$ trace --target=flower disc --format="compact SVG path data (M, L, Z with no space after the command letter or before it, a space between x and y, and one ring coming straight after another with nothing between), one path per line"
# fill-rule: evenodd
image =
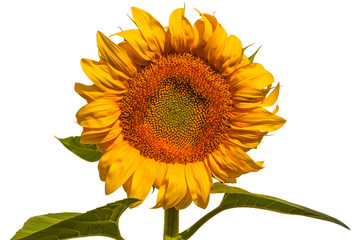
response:
M128 90L121 103L123 130L124 136L145 156L159 161L184 163L188 162L201 161L211 152L218 147L219 143L224 139L229 123L231 100L228 85L223 77L202 60L189 54L170 54L156 60L147 66L130 82Z

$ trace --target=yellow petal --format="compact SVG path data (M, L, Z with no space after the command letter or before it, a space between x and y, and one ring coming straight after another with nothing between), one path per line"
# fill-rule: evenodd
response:
M222 75L227 76L233 73L236 69L240 67L240 64L243 58L242 44L240 40L236 36L232 35L230 35L226 40L225 45L221 54L218 58L221 62L220 61L215 64L219 70L222 74Z
M261 106L264 107L269 107L275 104L277 100L279 95L280 83L278 83L276 87L274 89L269 95L263 102Z
M133 174L131 182L125 187L124 185L124 189L127 193L128 198L134 198L138 199L142 201L137 202L131 206L131 208L137 206L142 203L143 200L146 198L149 193L154 182L156 172L157 164L154 159L151 159L140 156L140 161L139 165L136 170Z
M232 97L233 105L237 108L248 108L261 107L265 98L267 93L269 92L270 88L262 89L248 88L244 87L246 88L241 88L237 90L232 92Z
M181 210L187 208L192 202L192 198L190 193L189 190L188 190L183 198L175 207L176 210Z
M124 136L121 134L120 134L114 139L110 140L106 142L97 143L97 148L100 152L104 153L111 150L113 148L119 144L122 144L120 143L124 142Z
M132 78L136 76L137 70L128 54L125 49L122 48L114 43L109 39L102 33L98 30L97 37L97 43L100 54L100 57L104 58L107 63L109 63L112 68L119 74L127 78Z
M100 128L107 127L113 124L118 118L120 114L119 104L112 99L101 98L91 102L84 106L77 112L76 117L79 124L84 127L91 128Z
M279 105L276 105L275 109L272 111L272 114L276 114L279 110Z
M106 92L109 92L113 94L119 94L123 93L126 89L128 85L127 81L124 79L120 79L119 77L115 76L112 75L107 65L102 63L87 59L82 59L81 61L81 65L84 72L87 76L97 87Z
M235 179L241 175L246 173L246 171L244 171L229 157L231 156L224 155L221 151L217 150L211 154L216 163L226 172L229 177L230 178Z
M243 114L231 117L231 124L238 128L238 129L245 130L259 130L266 131L268 132L277 130L283 126L285 124L286 120L267 111L267 110L263 109L262 112L248 112L247 114Z
M230 128L229 129L227 133L229 137L227 140L235 143L239 145L243 148L249 149L254 148L258 146L262 139L267 133L268 132L254 131L241 130L237 130Z
M112 150L114 151L106 151L100 159L98 165L99 175L101 180L104 181L105 181L110 168L118 153L118 152L122 151L127 148L126 146L128 146L128 142L122 140L122 141L115 145Z
M239 175L244 174L250 172L252 169L248 166L246 157L250 159L250 157L246 155L245 151L243 155L239 155L241 154L236 155L228 150L224 145L220 145L219 151L215 151L213 155L214 155L219 162L222 161L222 162L232 173L230 174ZM243 152L241 149L239 150Z
M207 42L207 43L204 49L204 57L206 57L210 64L214 66L218 69L217 67L219 67L220 63L219 61L221 61L219 57L225 45L225 43L227 39L227 34L223 27L219 24L215 17L212 16L208 14L203 14L204 18L205 18L210 22L213 27L213 31Z
M142 36L139 30L137 29L132 29L113 34L119 36L125 39L136 51L145 61L151 61L155 59L155 53L151 51L148 44Z
M89 103L95 100L104 96L104 92L98 87L94 85L86 85L79 83L75 83L75 88L74 86L75 91Z
M194 40L193 45L191 49L191 53L197 56L203 57L204 53L204 49L209 39L213 32L213 27L211 23L207 18L204 17L196 21L193 27L194 31ZM202 14L198 11L200 15Z
M232 143L226 142L226 145L224 142L224 145L220 148L222 153L227 156L229 156L229 159L227 159L230 165L234 164L239 167L242 171L249 172L255 172L263 168L257 164L238 146L237 145Z
M192 27L190 23L186 17L184 17L185 10L184 8L180 8L175 10L174 10L171 15L169 21L169 29L171 37L171 44L175 51L180 52L188 52L192 43L194 39L194 32Z
M165 178L160 187L158 193L156 206L154 208L162 207L166 209L177 206L185 196L187 191L187 185L185 179L185 167L183 164L179 164L175 163L176 164L168 164L168 169Z
M163 162L158 162L157 165L156 173L154 181L154 186L158 189L159 189L161 185L165 178L166 173L168 168L167 164Z
M232 183L236 183L236 178L232 177L229 176L228 172L224 170L222 166L216 161L212 154L211 154L205 159L205 163L210 170L214 177L221 182Z
M210 189L212 188L212 182L211 175L209 169L205 166L203 162L193 162L195 163L190 163L186 164L185 171L186 175L186 179L192 198L196 205L202 208L206 208L209 200Z
M88 144L95 144L107 142L112 140L118 137L121 133L122 129L120 125L120 121L118 120L111 125L107 127L103 128L85 128L83 129L83 133L81 135L81 143Z
M235 71L231 76L229 81L230 87L230 91L232 92L239 91L239 89L244 88L249 88L262 89L274 82L274 79L271 73L264 69L264 67L260 64L256 63L252 63L252 64L247 65L240 68Z
M124 184L134 172L138 166L140 161L140 152L136 149L129 145L125 145L114 153L112 157L113 159L105 181L105 194L107 195L112 193ZM109 151L112 152L114 151Z
M163 26L151 15L145 11L135 7L132 7L132 15L136 24L140 31L143 37L148 44L151 51L155 53L158 57L166 54L169 50L169 46L170 40L167 35L165 31Z
M149 65L148 64L149 62L143 58L142 57L128 42L124 41L118 44L118 46L124 49L126 49L125 50L131 58L133 63L137 66L138 70L142 71L141 70L141 66Z

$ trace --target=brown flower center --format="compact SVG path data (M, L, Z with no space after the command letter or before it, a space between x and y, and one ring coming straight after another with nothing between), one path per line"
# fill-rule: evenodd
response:
M230 94L228 90L228 85L223 77L204 61L190 54L173 54L162 57L143 68L129 84L129 88L121 102L123 131L124 136L135 148L139 149L142 155L159 161L184 163L188 162L201 161L210 153L217 148L221 141L225 138L228 127L231 104Z

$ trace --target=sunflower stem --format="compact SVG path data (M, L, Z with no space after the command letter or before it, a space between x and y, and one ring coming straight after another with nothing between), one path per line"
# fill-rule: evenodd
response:
M177 234L178 236L179 230L179 211L174 208L172 208L164 210L164 232L163 239L166 240L176 239Z

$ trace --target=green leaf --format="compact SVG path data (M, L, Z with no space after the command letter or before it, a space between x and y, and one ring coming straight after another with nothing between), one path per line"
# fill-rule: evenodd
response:
M210 193L225 193L222 201L219 206L207 214L192 226L183 232L179 234L179 239L187 239L191 237L198 229L210 219L217 214L225 210L233 208L244 207L255 208L278 212L281 213L288 214L305 216L319 219L335 223L339 225L348 229L350 228L337 219L330 216L303 206L299 205L277 198L265 195L251 193L247 191L240 188L228 186L224 184L220 183L215 183Z
M78 136L74 136L76 137L70 137L62 139L58 138L57 139L69 150L81 158L87 161L91 162L95 162L99 160L103 154L103 153L97 150L97 148L96 144L84 144L80 143L80 139L82 139Z
M255 57L258 52L262 46L260 46L249 58L249 63L253 63Z
M120 234L118 224L119 217L131 204L138 201L137 199L131 199L129 198L108 204L102 207L83 213L61 213L49 214L32 217L24 224L23 228L19 230L11 240L57 240L91 236L104 236L119 240L123 239Z

